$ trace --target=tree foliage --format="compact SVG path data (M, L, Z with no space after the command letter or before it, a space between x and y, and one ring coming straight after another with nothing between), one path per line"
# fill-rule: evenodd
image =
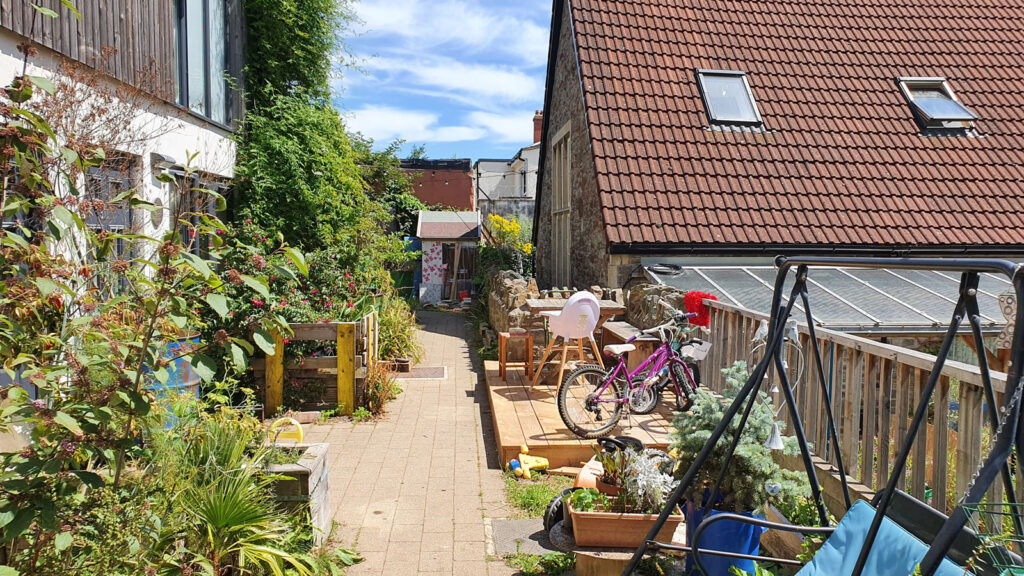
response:
M286 240L306 250L324 249L342 240L354 223L376 207L368 206L351 145L336 110L302 93L274 96L267 107L254 110L247 115L239 142L235 186L240 204L239 217L253 220L272 238L282 233Z
M684 495L691 502L706 502L719 477L723 477L720 494L715 495L713 507L720 510L741 513L760 509L767 504L806 496L810 491L805 475L781 468L772 457L772 450L764 445L776 421L773 409L769 407L767 395L757 392L761 397L754 405L740 437L740 441L726 469L722 467L730 444L729 439L735 437L739 420L735 417ZM681 477L686 473L725 415L726 405L722 402L731 402L745 382L748 374L745 362L739 361L730 368L722 370L727 386L722 400L702 388L698 389L692 406L688 411L677 413L672 425L672 448L678 455L677 477ZM786 454L793 455L799 453L795 437L785 436L783 440Z
M245 286L248 295L267 291L266 277L243 275L219 264L253 248L240 243L228 245L222 241L227 226L205 210L212 200L223 210L224 198L194 186L188 172L180 180L164 174L159 178L178 199L171 208L154 205L131 188L104 195L80 186L89 169L104 167L108 154L90 141L64 138L30 105L39 92L57 93L54 83L29 76L16 78L0 98L0 172L3 184L0 207L6 223L0 238L0 356L5 374L19 385L4 388L0 431L21 431L32 441L20 451L0 454L0 541L9 548L7 561L26 574L83 573L83 567L97 565L98 555L118 567L104 573L139 573L125 564L140 561L139 557L112 558L97 541L118 544L117 538L97 533L121 503L138 501L124 490L127 470L152 464L142 439L158 428L163 410L155 390L167 386L180 358L214 389L231 385L229 381L213 381L218 369L211 350L238 349L229 359L250 355L249 334L218 333L196 345L176 346L198 329L202 310L226 314L226 286ZM103 225L107 215L133 210L162 214L170 225L150 235ZM251 319L255 330L283 330L284 319L270 309ZM270 251L302 263L301 254L277 243ZM121 542L134 546L145 536L133 527ZM20 48L27 57L33 48L24 44ZM109 502L112 509L89 509ZM203 250L197 250L201 239L209 239Z
M397 155L402 142L397 140L378 152L373 150L374 142L360 135L353 135L352 142L366 187L371 198L382 205L391 217L394 232L405 237L414 236L419 212L429 208L412 193L413 177L400 168L400 161Z
M391 355L418 355L410 307L396 295L390 275L417 255L407 251L401 236L412 235L416 217L423 205L413 196L410 178L399 169L398 142L374 152L372 141L347 133L339 113L330 102L331 65L341 47L346 25L352 19L349 4L332 0L246 0L246 8L251 46L247 76L249 108L239 136L235 186L237 222L247 238L280 238L308 253L310 277L300 282L281 277L271 288L270 301L291 321L336 320L346 316L348 303L370 301L381 311L383 351ZM243 318L251 312L251 302L233 300L231 312Z
M330 96L330 80L334 71L334 60L341 55L341 35L353 17L349 2L345 0L245 0L244 7L247 24L246 102L250 110L263 110L273 107L278 96L302 92L315 99L327 102Z

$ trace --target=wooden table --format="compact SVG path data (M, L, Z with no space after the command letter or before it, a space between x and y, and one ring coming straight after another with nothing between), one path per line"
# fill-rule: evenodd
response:
M538 315L542 312L547 311L561 311L568 299L554 298L548 299L527 299L526 304L531 315ZM626 307L623 305L611 300L599 300L600 316L595 331L599 329L610 318L626 312Z
M554 298L549 299L527 299L526 305L532 315L539 315L543 312L550 311L562 311L568 299ZM615 316L626 312L625 306L614 301L608 300L599 300L599 317L594 331L601 328L606 321ZM535 385L540 380L542 371L548 360L554 340L548 342L543 358L535 371L531 386ZM563 341L559 369L559 380L564 372L568 351ZM589 340L596 362L603 367L603 361L596 344L591 336ZM578 343L578 353L582 361L584 353L582 343Z

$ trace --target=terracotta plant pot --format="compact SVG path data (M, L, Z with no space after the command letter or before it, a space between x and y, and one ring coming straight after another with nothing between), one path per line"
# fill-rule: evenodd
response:
M603 468L600 462L596 458L592 458L583 467L577 477L574 486L581 488L593 488L606 495L613 496L618 496L621 492L622 488L616 485L606 483L601 481L600 478L603 473Z
M570 503L566 502L566 506L572 520L572 529L577 546L586 547L635 548L642 544L658 517L658 514L632 514L609 512L583 512L574 510ZM655 538L661 542L671 542L677 527L685 521L680 509L676 508L676 513L670 516Z
M405 358L394 358L392 361L392 366L394 367L394 371L400 373L407 373L411 372L411 366L412 362L411 359Z
M601 493L610 496L619 496L624 488L613 484L609 484L597 479L595 482L595 488Z

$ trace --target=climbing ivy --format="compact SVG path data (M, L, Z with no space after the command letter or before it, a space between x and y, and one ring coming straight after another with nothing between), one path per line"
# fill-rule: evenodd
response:
M246 77L247 87L246 101L250 110L261 110L273 107L277 96L301 92L314 99L328 100L330 96L330 79L336 70L335 64L343 56L342 37L354 17L349 0L245 0L244 9L248 28Z

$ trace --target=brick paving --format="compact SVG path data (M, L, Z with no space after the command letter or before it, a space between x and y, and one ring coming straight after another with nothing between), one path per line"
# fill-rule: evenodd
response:
M421 312L419 338L424 347L423 365L448 367L448 379L403 382L404 393L389 405L388 414L380 421L354 424L345 419L329 424L309 427L308 441L329 443L331 505L335 506L336 540L357 550L367 560L348 571L351 576L392 574L502 576L516 573L499 559L488 558L485 527L489 518L506 516L502 480L494 445L486 389L467 344L466 316L453 313Z

